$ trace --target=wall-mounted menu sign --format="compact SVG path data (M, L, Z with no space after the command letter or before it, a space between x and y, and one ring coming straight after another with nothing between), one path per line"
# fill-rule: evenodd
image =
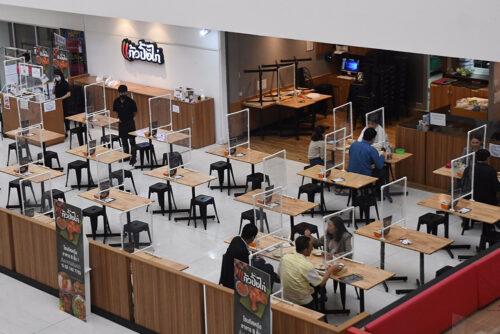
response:
M152 42L147 42L142 39L138 41L138 44L133 43L130 39L122 39L121 49L123 57L129 61L139 60L153 63L162 64L164 63L163 49L158 47L156 43Z

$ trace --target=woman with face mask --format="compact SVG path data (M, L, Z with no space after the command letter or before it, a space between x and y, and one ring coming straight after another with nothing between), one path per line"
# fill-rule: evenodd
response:
M53 88L53 92L56 98L61 98L62 100L64 117L72 115L71 97L71 93L69 85L67 81L65 80L64 75L61 70L55 68L54 73L54 82L55 84ZM69 131L69 125L70 121L65 119L65 124L66 132Z

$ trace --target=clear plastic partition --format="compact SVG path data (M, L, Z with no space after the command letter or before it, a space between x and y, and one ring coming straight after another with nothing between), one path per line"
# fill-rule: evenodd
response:
M451 161L451 197L450 210L453 211L457 201L462 198L470 196L473 201L473 191L475 162L475 154L476 153L472 152Z
M191 129L189 128L171 132L165 135L165 142L170 143L170 151L167 155L167 169L168 177L175 178L183 177L178 174L178 169L188 167L191 163Z
M106 191L111 188L116 188L123 187L124 179L124 167L123 159L124 155L122 146L117 148L106 150L104 152L96 154L97 172L98 184L99 192Z
M149 127L149 132L153 137L161 135L168 131L172 131L172 98L171 94L168 94L160 96L152 97L148 99L149 109L149 118L150 122Z
M385 134L385 116L384 107L379 108L370 112L366 113L365 118L366 123L365 123L367 127L372 127L376 129L380 126ZM388 139L384 136L382 136L377 130L377 136L373 145L379 147L384 147Z
M407 178L403 177L390 183L386 184L381 187L381 220L382 218L380 234L382 239L389 235L391 227L395 225L398 225L406 228L406 223L407 219L406 216L407 194Z
M236 112L230 113L226 115L227 119L228 129L228 146L229 150L228 154L233 155L238 154L236 151L239 146L246 146L246 148L250 149L250 138L249 115L249 109L247 108Z
M276 188L281 187L285 194L287 190L287 177L286 150L282 150L280 151L268 156L263 159L263 164L264 184L268 184L268 186L273 186Z
M335 131L342 128L346 128L346 139L350 145L353 141L353 122L352 105L352 101L347 103L333 108L333 130Z
M479 149L485 148L487 144L486 140L487 136L487 126L486 124L471 130L467 132L467 151L464 153L470 153Z
M85 110L86 118L93 113L100 112L107 109L106 108L105 82L101 81L102 82L98 82L84 86L84 94Z
M14 94L20 93L22 89L22 83L20 79L19 70L19 66L25 64L24 57L20 57L14 58L7 59L3 61L4 72L4 87L2 87L2 92L10 92Z
M110 112L107 110L103 110L105 111L96 112L90 115L86 115L85 119L87 142L87 154L90 156L94 156L95 152L95 149L102 146L110 147L112 132L110 126Z
M43 130L40 124L29 126L29 127L18 129L15 134L15 136L17 151L16 153L19 166L19 171L22 175L25 167L31 163L39 164L44 166L43 137Z
M267 231L270 234L280 238L286 238L287 234L284 230L283 225L283 189L280 187L269 186L263 191L253 195L252 198L254 214L254 220L256 224L261 232ZM259 247L259 243L260 237L256 238L257 247Z
M120 221L121 241L122 249L131 253L146 251L154 253L155 249L154 248L155 243L154 236L153 210L150 207L148 211L149 204L145 204L128 211L120 212L119 217Z
M292 65L282 66L278 67L278 98L280 99L284 96L289 95L293 95L296 89L295 66L293 63Z
M332 169L336 168L344 171L345 169L346 140L346 128L342 128L333 132L326 134L324 139L325 143L325 156L324 167L321 173L325 179L327 178Z
M39 86L46 82L48 78L44 76L43 66L38 65L34 65L26 63L19 63L19 78L21 85L24 89L30 89L34 87Z
M345 259L352 259L354 255L354 245L351 245L352 249L350 252L337 253L332 249L330 247L330 241L333 237L333 231L337 229L339 225L345 225L354 226L355 216L355 207L351 206L340 211L327 215L323 217L323 225L322 230L324 238L323 247L323 251L314 250L312 256L322 257L320 262L318 258L316 268L321 271L326 271L328 265L332 264L336 265L342 263L340 260ZM332 238L327 237L332 235Z
M21 128L38 124L42 124L41 125L43 129L43 106L40 100L44 100L42 95L29 95L27 96L17 98L18 113L19 123Z
M29 177L20 179L21 201L21 213L30 217L35 217L48 214L53 212L52 184L50 170L42 173L34 173Z

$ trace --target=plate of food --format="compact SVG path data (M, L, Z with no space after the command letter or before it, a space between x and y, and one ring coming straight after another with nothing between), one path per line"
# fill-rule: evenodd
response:
M83 297L79 295L75 295L72 302L72 310L74 315L81 320L84 320L86 317L86 308L85 301Z
M248 296L249 292L248 286L242 282L241 281L237 281L235 285L236 290L241 297L245 297Z
M59 289L65 293L71 293L72 289L72 284L71 280L65 272L59 272L58 277L58 281Z
M315 269L323 271L324 269L325 271L325 267L324 263L318 263L320 264L316 264L315 267L314 265Z
M275 250L271 253L273 257L275 257L280 258L281 256L281 249L279 248Z
M312 255L317 256L321 256L323 255L323 251L318 249L313 249L312 251Z

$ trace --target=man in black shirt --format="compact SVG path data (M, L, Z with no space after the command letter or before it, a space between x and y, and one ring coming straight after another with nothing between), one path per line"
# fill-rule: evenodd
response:
M128 133L136 130L135 125L134 119L137 112L137 106L134 100L127 96L127 90L128 90L126 85L120 85L118 89L120 96L114 101L113 106L113 110L118 113L119 123L119 136L121 140L123 149L125 153L129 153L129 141L132 148L135 146L135 137ZM130 163L134 165L133 157Z
M234 289L234 259L237 259L248 264L249 262L249 244L253 242L258 232L257 226L252 223L249 223L244 226L241 235L233 238L225 254L224 253L221 269L221 274L219 284L220 284L228 288Z
M500 181L499 183L496 170L487 163L490 156L489 150L484 149L479 149L476 153L476 163L474 171L474 200L483 203L493 205L498 205L497 191L500 191ZM467 175L467 171L464 171L464 176Z

